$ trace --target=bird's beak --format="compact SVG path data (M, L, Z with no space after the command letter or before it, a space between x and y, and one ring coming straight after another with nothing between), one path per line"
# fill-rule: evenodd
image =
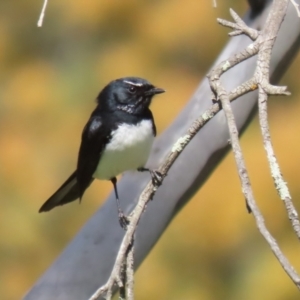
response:
M151 90L147 91L148 96L149 95L153 95L163 93L165 92L165 90L160 88L153 87Z

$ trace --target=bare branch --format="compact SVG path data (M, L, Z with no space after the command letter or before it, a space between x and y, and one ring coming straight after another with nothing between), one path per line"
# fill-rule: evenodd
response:
M272 49L281 23L285 15L288 3L287 0L284 8L284 3L279 3L276 12L273 13L273 18L267 20L269 27L266 26L263 31L263 34L266 34L266 39L261 45L262 51L259 52L258 57L257 69L255 74L257 81L261 82L259 93L259 117L265 150L266 150L272 177L276 188L280 197L284 202L287 212L293 228L299 240L300 238L300 224L297 211L294 206L286 183L283 178L272 146L267 119L267 103L268 95L290 95L286 87L280 87L269 84L269 73L268 73L271 55L271 49ZM270 32L270 28L274 28L274 32Z
M245 24L232 9L231 14L238 24L238 28L248 35L257 40L239 53L233 55L227 60L222 62L208 74L210 84L213 92L217 96L215 100L221 100L222 106L225 111L230 131L232 146L239 172L244 194L247 200L247 207L253 211L258 227L279 260L294 282L298 281L298 276L291 267L288 261L280 250L275 240L264 225L264 220L255 202L247 172L238 140L238 131L236 127L233 114L230 105L230 98L236 99L239 94L243 94L257 88L258 83L265 82L265 88L287 94L285 87L273 87L269 84L268 71L259 69L265 66L261 63L255 72L255 76L250 80L237 88L229 95L226 90L222 86L220 80L220 76L235 65L264 50L264 40L265 36L258 36L258 32L250 29ZM151 181L141 195L138 203L130 217L130 223L120 248L114 268L108 281L105 286L109 285L112 288L117 276L121 271L122 262L126 261L126 252L133 238L136 228L141 216L149 201L153 198L158 186L154 186ZM162 181L177 158L187 145L201 128L221 109L216 103L193 123L186 134L177 140L164 163L158 170L162 175ZM102 286L89 300L96 299L105 292ZM267 41L269 46L274 44L276 33L272 39ZM267 60L270 56L270 53L263 51L267 56ZM280 27L280 22L278 28Z
M257 84L253 77L251 79L243 83L237 87L232 90L229 94L229 100L232 101L245 94L249 92L253 91L257 89Z
M210 85L216 98L220 100L227 119L232 147L242 187L242 190L247 202L247 206L254 215L258 229L270 246L273 252L286 272L300 290L300 278L280 249L277 243L268 230L265 225L264 219L255 201L248 174L239 142L238 131L233 113L230 105L228 93L221 83L220 77L225 69L223 61L209 73L209 77ZM266 127L262 130L268 129L266 115L266 102L269 94L276 95L282 94L289 95L286 87L282 87L272 86L269 82L269 71L271 52L281 24L285 16L289 1L274 0L273 4L264 27L254 43L257 47L258 53L258 57L256 70L254 76L246 83L246 87L252 86L259 87L260 109L261 122ZM270 141L270 137L268 131L264 131L265 138L264 141L268 148L268 155L270 166L272 166L272 174L277 188L282 198L287 199L288 207L289 217L298 236L299 233L299 222L296 211L292 205L290 196L286 185L282 178ZM227 23L231 27L239 30L249 36L249 30L242 27L246 24L241 24L239 17L232 13L233 17L238 24L237 26ZM227 60L229 61L234 60L237 65L240 56L236 54Z
M126 299L129 300L134 300L134 246L134 242L133 242L130 247L128 253L126 263Z
M127 266L126 265L126 261L124 261L121 267L120 272L120 282L118 283L119 289L119 300L125 300L126 298L126 270ZM108 300L107 296L106 299Z
M287 185L281 173L279 165L277 161L272 144L271 139L267 117L267 94L260 86L259 91L259 100L258 104L259 110L259 118L263 139L264 147L266 151L273 180L280 197L284 202L285 206L287 210L289 219L291 220L292 226L298 237L300 240L300 223L298 218L298 214L292 202L291 196L288 189Z
M48 0L44 0L43 6L42 9L37 25L38 27L42 27L45 14L46 9L48 2Z
M294 6L298 16L299 18L300 16L299 4L298 3L297 4L295 0L291 0L291 2Z
M226 27L228 27L235 30L233 32L229 33L229 36L234 36L242 34L244 34L246 35L253 40L253 41L257 39L259 35L258 31L252 28L248 27L245 23L238 15L233 9L230 9L230 13L235 22L235 23L227 21L228 20L218 19L220 18L217 19L218 23Z

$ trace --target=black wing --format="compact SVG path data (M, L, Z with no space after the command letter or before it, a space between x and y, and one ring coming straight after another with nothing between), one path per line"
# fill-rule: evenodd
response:
M77 168L77 179L79 190L79 198L83 198L82 197L85 191L90 184L93 179L93 175L96 170L105 146L108 142L111 137L109 127L104 124L103 119L99 116L92 116L83 131L81 144L79 152Z

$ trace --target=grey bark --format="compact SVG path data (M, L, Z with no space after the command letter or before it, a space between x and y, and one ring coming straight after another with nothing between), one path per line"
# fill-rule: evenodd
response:
M124 234L118 223L114 194L112 193L105 203L85 225L57 259L33 286L24 299L29 300L48 300L53 299L62 300L87 299L100 286L105 283L110 273L122 238ZM228 142L229 136L225 118L222 111L203 128L188 146L173 166L163 184L159 189L154 199L148 206L143 216L138 228L135 241L135 266L138 267L176 214L180 209L202 185L229 149ZM211 93L207 80L204 79L189 102L171 126L157 138L147 166L156 168L163 160L175 141L182 136L195 118L211 105ZM277 83L288 67L298 50L300 39L300 21L293 7L289 4L289 9L276 42L272 56L270 74L272 83ZM127 214L132 210L140 193L150 178L146 174L126 173L118 185L123 209ZM257 96L256 91L244 96L232 104L239 131L245 128L256 110ZM255 67L256 57L246 61L229 71L221 78L228 91L252 77ZM216 62L226 59L230 54L240 51L251 42L249 38L242 36L232 38ZM249 11L244 19L252 28L260 28L267 16L267 7L261 14L252 19Z

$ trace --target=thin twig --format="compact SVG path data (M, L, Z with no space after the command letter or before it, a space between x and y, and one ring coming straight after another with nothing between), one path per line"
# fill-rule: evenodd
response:
M253 41L257 39L259 35L258 31L254 29L247 26L246 24L238 15L233 9L230 9L230 13L235 22L235 23L222 19L217 18L218 23L226 27L228 27L235 30L233 32L229 33L229 36L236 36L241 34L245 34L250 37Z
M298 3L297 4L295 0L291 0L291 2L294 6L298 16L299 18L300 16L299 4Z
M126 265L126 261L123 261L120 271L120 278L121 284L119 284L119 300L125 300L126 298L126 280L127 282L126 275L126 270L127 266Z
M298 214L292 202L292 199L286 183L283 178L272 146L267 118L267 105L268 95L287 95L291 94L286 89L286 87L277 87L269 84L269 68L271 56L271 52L282 21L285 15L289 0L285 0L286 3L281 2L273 5L278 5L277 11L274 12L267 21L268 26L264 27L262 34L270 37L261 43L261 49L258 55L257 69L255 75L257 82L261 82L260 86L259 101L259 116L262 133L263 136L264 146L266 150L272 177L273 177L275 186L278 192L280 197L284 202L288 215L288 217L297 236L300 240L300 223L298 218Z
M298 214L294 206L286 183L281 173L280 168L275 155L271 140L270 132L268 123L267 110L267 93L260 89L258 105L259 111L259 121L263 139L264 147L266 151L268 159L272 177L276 188L280 197L284 202L287 212L293 228L299 240L300 238L300 223L298 218Z
M48 2L48 0L44 0L44 1L41 13L40 14L39 21L38 19L37 25L38 27L42 27L45 14L46 9Z
M129 247L127 256L126 261L126 279L127 277L126 284L126 299L129 300L134 300L134 240Z
M242 190L245 197L253 215L255 219L258 229L270 246L273 252L286 272L291 278L298 288L300 290L300 280L299 276L294 269L279 247L278 244L265 225L265 221L256 203L253 193L249 177L244 160L241 148L239 142L238 131L233 114L226 90L221 86L219 91L221 103L226 116L229 130L231 143L233 151L237 166L238 171L242 186ZM259 92L263 91L260 87Z
M258 229L270 246L273 252L286 272L300 290L300 278L288 260L281 251L276 241L265 226L264 219L258 207L254 198L248 174L239 142L238 132L229 100L228 93L221 83L220 78L223 69L223 63L221 63L210 72L209 77L210 85L216 98L220 100L227 119L232 147L237 166L238 172L241 182L242 190L247 202L247 204L254 216ZM281 24L284 18L288 4L288 0L274 0L272 7L263 30L254 43L258 45L258 57L256 70L253 78L249 80L254 82L253 87L259 87L259 95L261 103L267 101L267 94L282 94L289 95L285 87L272 86L269 82L269 65L273 46ZM250 30L242 28L244 34L248 35ZM235 30L237 26L230 26Z

